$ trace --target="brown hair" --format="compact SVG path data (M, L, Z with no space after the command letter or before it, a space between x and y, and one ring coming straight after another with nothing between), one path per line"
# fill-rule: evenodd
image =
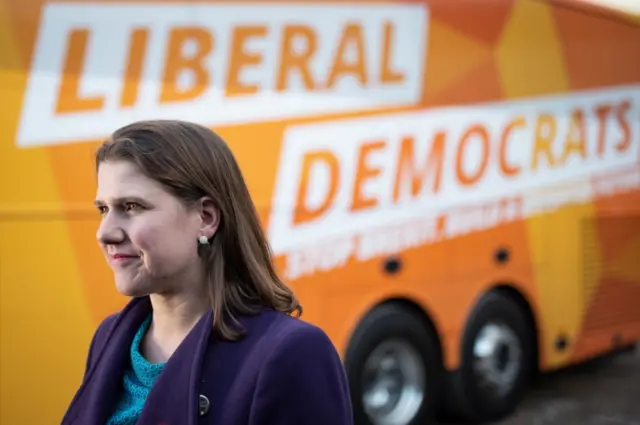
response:
M302 308L292 291L278 276L272 258L271 251L241 171L232 152L222 138L210 129L194 123L174 120L153 120L136 122L118 129L101 145L95 156L96 170L102 162L109 160L126 160L136 164L145 175L159 182L187 206L206 196L212 198L220 211L220 223L209 249L202 252L208 268L208 290L214 315L213 329L225 340L237 340L244 332L235 315L240 314L256 314L266 306L288 314L302 314Z

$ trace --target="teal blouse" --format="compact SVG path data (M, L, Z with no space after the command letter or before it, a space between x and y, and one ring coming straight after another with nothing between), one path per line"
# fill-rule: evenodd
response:
M125 372L122 383L122 393L114 413L107 423L107 425L134 425L136 422L144 406L146 399L151 388L164 367L164 363L160 364L152 364L145 359L140 352L140 344L151 323L151 315L142 324L135 336L130 347L130 362Z

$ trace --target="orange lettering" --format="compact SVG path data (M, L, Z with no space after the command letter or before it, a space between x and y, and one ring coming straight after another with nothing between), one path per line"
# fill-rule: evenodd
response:
M133 31L131 38L131 43L125 71L124 82L123 88L121 94L120 103L122 107L132 107L136 102L139 88L139 84L142 73L144 61L146 55L149 32L148 28L138 28Z
M204 60L213 48L213 37L205 28L199 28L184 27L172 29L169 36L169 44L164 68L163 81L160 97L160 102L178 102L196 98L205 91L209 83L210 74L204 66ZM178 78L182 71L191 71L195 81L191 87L180 89L178 85ZM196 45L195 53L187 57L183 48L189 40Z
M256 26L252 27L239 27L234 29L232 38L231 55L226 88L226 96L247 95L257 93L260 87L256 84L250 84L242 83L239 78L242 69L247 66L256 66L263 62L263 57L261 53L251 52L246 52L245 45L248 39L258 37L264 37L268 29L264 26Z
M605 154L606 144L606 137L607 121L608 117L611 112L611 106L606 104L595 107L595 111L598 121L598 126L597 151L598 155L601 156Z
M631 105L630 101L626 100L621 103L616 109L615 116L616 116L616 120L621 129L623 135L622 138L615 147L618 152L623 152L627 150L630 146L631 142L631 132L630 125L628 119L625 115L630 109Z
M292 70L297 69L307 90L311 90L315 89L315 84L309 69L309 61L314 54L317 48L317 42L316 35L310 27L298 25L293 26L286 26L284 30L281 50L282 52L281 64L278 71L276 87L277 91L283 91L288 89L289 85L289 75ZM294 46L295 40L299 37L304 38L305 42L305 49L301 52L294 52Z
M374 197L366 197L362 192L362 187L365 182L377 176L381 173L381 169L372 167L367 162L368 158L371 153L377 150L383 149L387 144L383 141L376 141L363 144L360 148L354 184L351 208L351 211L357 211L374 207L378 204L378 200Z
M479 124L477 124L472 126L463 133L458 146L456 154L456 172L458 180L462 185L467 186L475 184L482 176L487 168L489 156L490 142L488 132L486 128ZM473 136L478 136L482 144L482 152L479 166L475 172L469 175L465 172L463 167L464 153Z
M356 24L349 24L344 29L340 39L336 54L332 63L331 70L326 84L327 88L333 88L337 82L342 76L352 74L363 87L367 83L364 41L361 26ZM350 46L354 47L356 60L349 64L347 57L349 56L347 51Z
M401 71L395 71L391 69L391 52L393 32L395 28L393 24L385 21L383 40L383 48L380 67L381 69L380 81L383 83L402 83L406 77Z
M555 159L552 150L552 144L556 136L557 128L556 121L554 117L548 114L541 114L538 118L536 124L534 147L532 158L532 169L537 170L539 163L539 157L542 153L546 157L548 164L553 167L555 164Z
M615 145L615 149L620 152L624 152L630 147L631 141L631 129L629 121L626 115L631 108L631 102L626 100L615 107L615 119L622 133L622 139ZM598 119L598 127L597 152L599 156L604 155L606 149L607 121L613 109L611 105L604 104L606 105L600 105L595 108L595 112Z
M333 202L337 193L340 175L339 164L337 157L329 151L318 151L305 154L302 163L302 175L297 195L294 212L293 223L296 225L312 221L323 215L329 209ZM330 174L330 181L329 188L323 202L318 206L314 208L307 207L307 196L310 183L311 173L311 167L319 163L323 163L329 168Z
M578 153L582 158L586 158L586 145L585 136L584 115L582 111L577 109L572 112L569 128L565 142L561 159L562 163L566 162L569 157L572 153Z
M411 180L411 194L414 198L419 196L430 171L434 174L433 181L432 192L437 193L440 188L444 160L445 132L438 132L435 135L424 165L420 168L416 167L414 159L414 147L415 139L410 136L402 138L397 165L394 185L393 200L397 203L400 199L400 192L404 179L408 176Z
M63 68L62 79L60 84L56 106L56 112L60 114L87 111L93 111L102 109L104 104L104 96L80 97L79 91L80 82L86 57L89 34L89 30L85 29L77 29L70 32L68 46Z
M516 117L509 122L505 128L501 136L499 146L499 164L501 172L506 176L515 176L520 173L521 169L518 165L512 165L508 164L506 156L507 152L507 142L508 142L512 132L518 127L523 127L527 124L523 117Z

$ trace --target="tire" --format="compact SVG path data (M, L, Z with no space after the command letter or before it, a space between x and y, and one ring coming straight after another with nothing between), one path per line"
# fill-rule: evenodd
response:
M447 399L448 411L459 419L471 422L491 422L499 420L513 412L522 400L528 388L534 371L535 347L535 335L534 330L524 311L513 299L496 291L485 294L479 301L469 317L463 336L460 368L450 375L450 387ZM475 358L474 349L486 356L484 361ZM487 379L488 377L501 379Z
M375 308L364 317L351 339L345 358L345 367L348 375L354 412L355 425L424 425L430 423L441 393L443 376L440 349L437 337L419 314L398 304L389 303ZM373 370L383 374L385 369L390 371L387 377L404 376L405 379L386 381L397 383L396 388L408 388L412 383L418 387L422 384L422 396L415 396L416 393L395 391L395 395L402 395L386 418L381 409L374 412L371 407L374 400L369 382L375 381ZM375 368L376 352L387 349L398 356L389 356ZM387 407L394 406L394 397L386 397L391 399ZM385 398L378 392L378 403ZM394 393L393 386L390 393ZM393 358L400 360L394 362Z

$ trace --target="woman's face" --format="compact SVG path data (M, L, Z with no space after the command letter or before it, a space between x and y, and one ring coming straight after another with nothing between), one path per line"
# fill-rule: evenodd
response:
M198 238L203 235L211 238L214 232L201 208L196 207L188 209L159 183L143 175L135 165L126 161L106 161L99 166L96 204L103 218L96 235L103 252L114 273L116 286L119 292L128 296L142 296L154 293L171 293L186 289L190 283L197 284L201 282L202 267L198 255Z

